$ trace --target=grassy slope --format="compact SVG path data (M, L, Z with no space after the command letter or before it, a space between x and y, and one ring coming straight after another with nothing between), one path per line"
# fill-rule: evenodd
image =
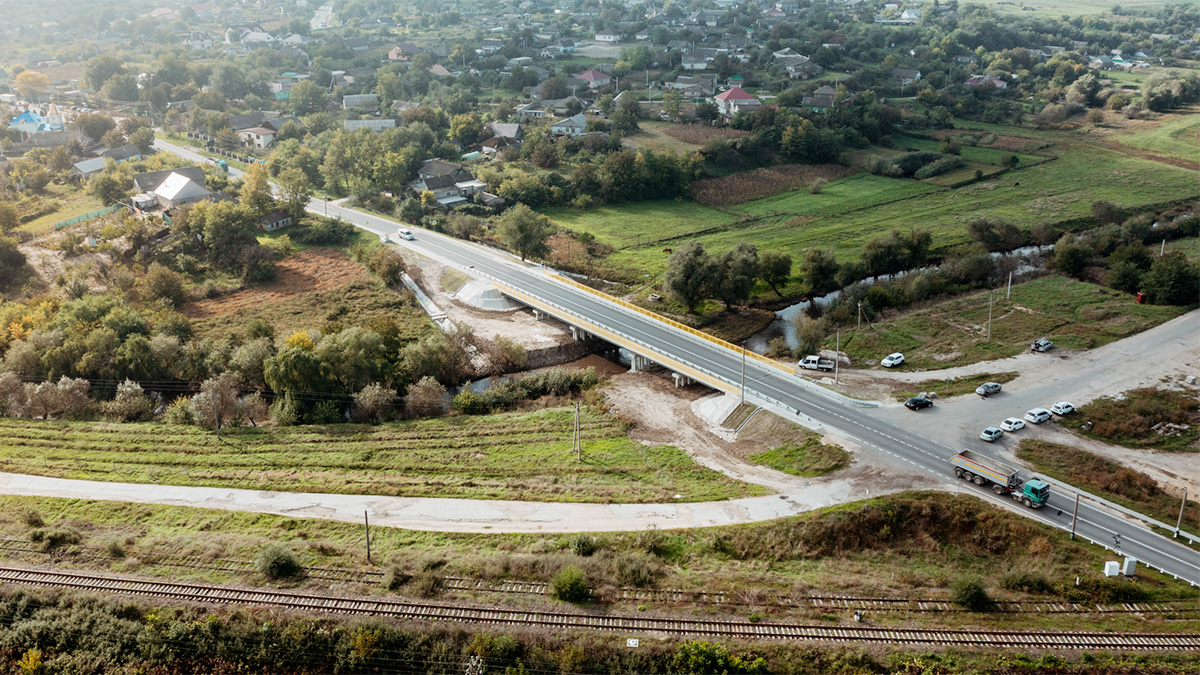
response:
M804 477L818 476L842 469L850 463L850 455L839 446L823 444L819 435L811 433L802 444L788 443L781 446L749 457L751 461L762 464L783 472Z
M764 250L782 250L798 258L807 247L831 247L841 260L856 258L866 241L891 229L928 228L933 234L935 247L947 247L970 241L965 224L977 216L1002 217L1023 228L1089 215L1092 201L1105 200L1127 207L1175 200L1200 193L1194 172L1082 143L1069 134L964 122L963 126L1057 143L1045 152L1058 158L951 191L922 183L857 175L830 184L820 196L797 191L739 205L734 212L757 217L745 219L685 200L616 206L584 211L553 209L546 212L567 228L594 233L602 242L621 248L607 261L612 266L656 275L665 267L664 243L645 242L707 230L696 237L711 250L725 250L746 239ZM973 148L963 150L989 160L1008 154L1004 151ZM899 205L885 202L916 194ZM641 248L635 247L641 234Z
M1130 133L1124 133L1116 137L1117 141L1127 146L1145 150L1157 154L1195 162L1200 156L1200 114L1181 115L1173 118L1152 129L1145 129Z
M448 418L370 426L243 428L224 431L219 444L207 430L158 424L47 423L0 419L0 470L68 478L308 492L592 502L702 501L765 494L764 488L740 483L695 464L684 452L668 445L647 450L629 439L620 423L607 416L590 411L583 420L584 460L577 462L571 450L572 411L562 408L534 412Z
M984 331L988 316L987 293L977 293L939 303L931 307L910 312L860 331L842 331L841 346L859 364L895 351L904 352L909 369L934 369L1011 356L1026 350L1033 340L1047 336L1063 349L1093 348L1147 329L1180 315L1184 308L1137 304L1132 296L1099 286L1058 276L1051 276L1012 286L1012 300L1005 300L1003 290L996 293L993 313L992 342L986 341ZM834 347L831 337L827 346Z

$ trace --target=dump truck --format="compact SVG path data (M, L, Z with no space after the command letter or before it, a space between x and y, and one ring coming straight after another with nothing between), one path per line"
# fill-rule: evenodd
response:
M810 355L799 361L798 366L803 369L829 371L835 369L835 364L833 360L824 358L814 355Z
M964 450L948 460L953 464L956 477L983 486L990 485L993 491L1002 496L1008 495L1028 507L1036 509L1044 505L1049 498L1049 485L1036 477L1024 482L1021 477L1019 469L1003 462L969 450Z

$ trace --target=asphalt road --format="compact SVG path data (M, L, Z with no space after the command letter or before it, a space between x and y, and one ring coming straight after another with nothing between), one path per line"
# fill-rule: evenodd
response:
M887 419L876 411L839 400L787 373L750 359L744 365L747 397L807 426L820 425L867 448L898 458L929 478L929 483L914 483L913 489L945 487L952 483L1024 515L1065 530L1071 530L1075 495L1073 487L1053 484L1050 502L1040 510L1027 509L986 489L955 479L948 460L957 450ZM740 354L555 280L539 267L521 263L505 253L414 227L417 237L403 245L446 264L488 275L580 317L588 319L629 340L649 346L699 368L736 388L742 377L743 360ZM1151 531L1147 525L1085 499L1079 501L1076 535L1200 586L1200 552ZM314 199L308 209L311 213L342 218L360 228L385 236L401 227L395 221ZM193 151L159 140L156 147L198 162L212 162Z
M842 401L802 383L799 378L749 359L745 366L746 396L810 426L813 421L864 446L894 456L930 478L931 484L913 484L914 488L942 487L955 482L985 499L1002 503L1027 516L1070 531L1076 491L1067 486L1054 485L1049 503L1039 511L1025 508L986 489L955 479L948 460L957 450L890 421L871 409ZM741 380L742 358L737 353L558 281L537 266L522 264L507 254L415 227L417 237L401 244L444 263L485 274L603 326L624 337L654 347L682 361L700 367L736 387ZM1080 502L1076 534L1200 586L1200 552L1152 532L1145 525L1084 499ZM358 227L382 235L394 233L400 226L394 221L314 199L309 212L341 217Z

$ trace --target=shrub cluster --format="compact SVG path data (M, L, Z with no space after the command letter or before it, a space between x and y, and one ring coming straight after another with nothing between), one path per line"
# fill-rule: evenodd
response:
M500 410L510 409L523 401L536 399L546 395L565 396L575 394L599 384L599 378L594 368L583 370L571 370L560 368L554 368L549 370L514 378L493 386L481 393L466 389L453 398L452 406L455 411L464 414L484 414Z

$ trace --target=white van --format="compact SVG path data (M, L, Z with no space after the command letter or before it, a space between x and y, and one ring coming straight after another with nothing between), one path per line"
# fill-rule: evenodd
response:
M401 228L398 233L400 237L406 240L414 240L415 238L414 233L410 230L405 228Z

